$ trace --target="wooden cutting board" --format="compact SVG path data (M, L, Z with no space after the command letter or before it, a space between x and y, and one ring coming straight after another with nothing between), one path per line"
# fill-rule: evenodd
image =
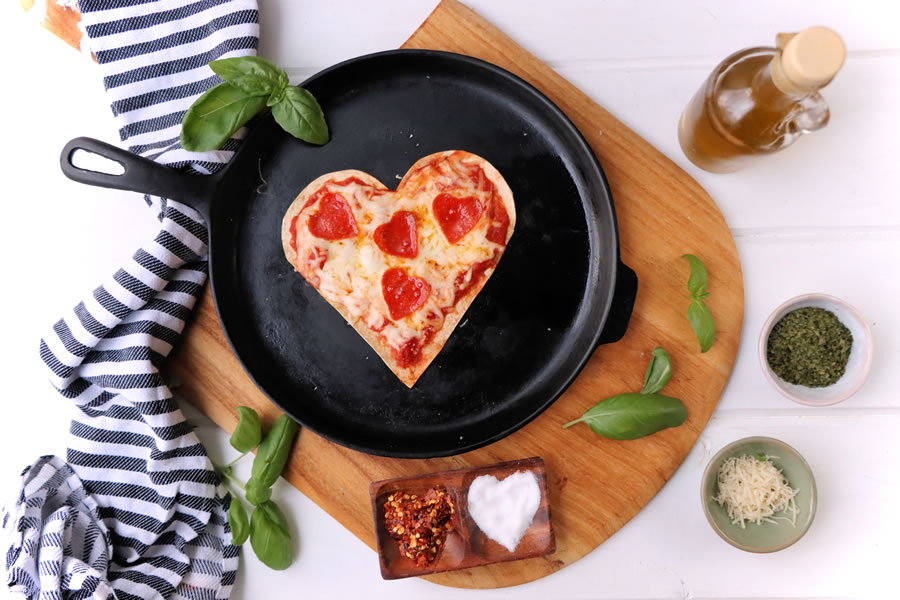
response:
M578 560L611 536L652 499L688 454L718 402L736 357L743 316L743 293L741 268L733 239L720 211L704 190L682 170L560 76L468 8L454 0L444 0L402 47L446 50L480 58L511 71L538 87L572 119L592 146L609 180L618 216L623 261L638 273L639 290L629 330L623 341L599 348L572 387L546 412L518 432L490 446L455 457L425 460L403 460L369 456L335 445L310 432L302 430L285 478L371 547L375 546L368 487L371 481L537 456L545 458L557 549L554 555L427 577L443 585L470 588L489 588L516 585L543 577ZM250 405L271 420L279 411L254 387L227 346L207 292L170 366L185 382L179 392L229 432L236 424L236 405ZM597 437L585 425L562 431L561 426L603 398L622 392L639 390L651 350L661 344L672 356L674 375L665 392L683 400L690 413L686 424L637 441L619 442ZM686 317L688 265L681 255L692 252L705 261L710 275L708 304L716 320L717 334L712 350L702 355ZM373 552L371 577L377 577L377 558Z
M690 451L717 404L735 360L743 318L743 289L740 259L726 223L709 195L676 165L531 54L457 0L444 0L402 47L446 50L477 57L505 68L535 85L568 115L590 143L608 177L618 215L622 260L638 273L639 291L627 335L617 344L600 347L570 389L536 420L504 440L457 457L423 460L403 460L369 456L335 445L306 430L301 432L284 477L368 545L375 546L368 486L372 481L538 456L544 457L557 550L553 555L426 577L439 584L468 588L493 588L520 584L546 576L585 556L624 525L655 496ZM226 430L234 429L238 404L252 406L270 423L279 412L249 380L227 345L207 289L169 367L184 382L179 392ZM664 392L683 400L690 414L686 424L643 439L620 442L597 437L585 425L562 431L561 426L603 398L622 392L639 390L651 350L661 344L672 356L674 376ZM688 267L681 254L694 253L706 262L710 277L708 304L716 320L716 340L710 352L702 355L686 317ZM378 577L378 559L373 551L370 577Z

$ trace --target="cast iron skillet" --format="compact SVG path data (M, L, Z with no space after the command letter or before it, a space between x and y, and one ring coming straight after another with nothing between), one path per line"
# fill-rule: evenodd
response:
M637 290L636 274L620 262L614 207L603 172L580 133L557 107L529 84L494 65L455 54L416 50L384 52L356 58L327 69L303 83L321 103L331 129L332 141L319 148L284 134L269 115L257 121L242 148L227 167L211 177L180 173L95 140L80 137L67 144L60 159L65 175L79 182L169 197L190 205L206 218L210 228L210 271L213 296L225 334L247 373L272 401L306 427L335 442L368 453L399 457L433 457L462 453L499 440L529 422L549 406L577 376L597 345L623 337ZM517 228L497 269L443 349L411 391L404 386L353 329L288 263L281 248L280 225L284 212L301 189L322 173L349 168L364 169L391 187L419 157L447 149L463 149L485 157L503 174L515 194ZM70 161L79 147L122 163L126 172L118 176L78 169Z

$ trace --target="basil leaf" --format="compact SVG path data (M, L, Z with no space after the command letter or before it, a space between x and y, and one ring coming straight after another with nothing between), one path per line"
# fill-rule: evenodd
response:
M275 422L259 448L252 467L252 477L263 487L269 487L275 483L280 475L285 465L295 436L299 428L298 424L286 415L282 414Z
M266 96L250 96L240 89L226 82L212 88L199 97L186 112L183 119L180 137L181 146L188 151L200 152L218 149L241 127L266 106Z
M704 353L709 350L714 341L715 331L714 323L712 315L705 303L698 299L691 302L688 308L688 318L698 340L700 344L701 352Z
M705 296L708 283L708 276L706 268L703 262L695 256L691 254L686 254L682 257L687 259L690 265L690 274L688 282L688 290L692 298L697 299Z
M666 351L660 347L656 347L653 352L651 360L648 366L645 376L644 385L641 391L642 394L656 394L662 390L671 377L672 373L670 357Z
M604 400L585 412L582 417L565 425L564 428L579 422L585 422L597 434L614 440L631 440L647 436L666 428L680 426L687 418L688 414L685 406L680 400L658 394L625 393Z
M251 476L245 487L246 500L255 506L259 506L271 498L271 487L269 486L262 485L259 480Z
M261 428L259 416L253 409L245 406L238 406L237 410L239 414L239 421L230 439L231 445L239 452L246 453L258 446L261 440Z
M752 455L755 459L761 462L765 462L768 460L768 456L764 453L756 453Z
M286 95L286 87L273 91L272 94L268 98L266 102L266 107L272 107L279 103L283 101Z
M329 131L321 108L311 93L304 89L289 85L284 91L284 97L272 106L272 114L278 124L285 130L301 140L320 145L329 142Z
M270 61L258 56L247 56L218 60L209 63L210 68L221 78L249 95L257 96L262 95L267 96L285 87L288 82L286 73Z
M246 541L250 533L250 525L247 513L240 499L232 494L228 515L228 519L232 534L232 544L235 546L240 546Z
M252 512L250 523L250 542L255 553L262 562L271 568L277 570L286 569L292 562L292 546L287 521L283 514L275 503L271 501L267 501L259 506Z

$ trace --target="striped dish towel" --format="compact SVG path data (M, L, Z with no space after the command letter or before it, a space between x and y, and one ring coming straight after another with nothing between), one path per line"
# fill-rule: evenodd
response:
M40 355L56 388L81 409L72 426L67 458L43 457L24 470L18 504L3 512L2 527L7 540L5 562L9 589L28 598L165 599L226 599L230 594L238 563L238 549L232 545L227 519L228 497L192 428L185 420L158 370L178 339L206 280L207 230L200 216L188 207L166 199L145 197L162 223L157 237L137 251L128 263L56 323L40 343ZM240 133L217 152L189 153L178 144L181 117L197 96L220 81L206 65L214 59L253 54L259 37L256 0L79 0L91 50L97 58L122 138L133 152L171 166L197 173L212 173L228 161L239 143Z

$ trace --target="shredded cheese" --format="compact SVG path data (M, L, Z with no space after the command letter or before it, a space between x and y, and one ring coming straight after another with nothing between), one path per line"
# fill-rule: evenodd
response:
M765 460L752 456L745 455L727 459L719 469L717 477L719 493L712 498L721 505L725 505L733 523L745 528L745 522L750 521L758 525L764 522L777 524L776 519L787 520L795 527L798 510L795 501L797 491L792 488L780 469L773 464L771 459L779 457L765 455ZM791 516L774 517L779 511Z

